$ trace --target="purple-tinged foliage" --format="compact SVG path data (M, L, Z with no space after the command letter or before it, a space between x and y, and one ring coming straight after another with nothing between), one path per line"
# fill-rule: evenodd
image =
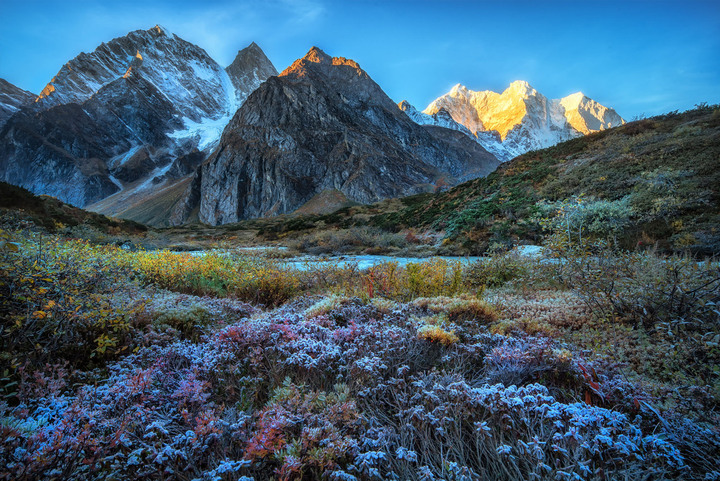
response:
M163 479L196 480L283 479L376 480L583 479L657 479L701 476L690 468L682 432L702 434L702 453L720 446L717 434L692 423L675 423L656 432L651 412L633 409L633 402L615 403L621 395L637 395L602 372L588 381L577 363L592 372L592 365L546 338L511 339L500 335L465 332L461 340L449 346L418 337L412 304L387 312L353 299L344 301L330 311L308 318L300 314L309 306L302 302L234 323L196 342L182 341L150 346L109 365L109 377L96 385L66 386L62 366L52 366L22 380L22 403L16 406L1 405L0 479ZM599 386L601 396L593 392L593 406L584 402L591 382Z

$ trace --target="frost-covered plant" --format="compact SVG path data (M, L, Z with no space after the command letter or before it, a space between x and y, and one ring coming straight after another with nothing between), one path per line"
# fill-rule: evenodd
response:
M0 479L228 479L450 479L555 479L679 478L695 476L700 469L691 456L708 458L714 444L712 431L690 423L681 428L701 436L695 446L671 424L656 431L656 415L643 404L647 398L637 398L642 408L633 410L635 394L594 364L549 338L512 338L480 332L467 333L448 346L418 338L416 318L426 307L398 303L388 310L352 297L322 309L324 314L309 318L303 313L319 299L298 299L274 311L232 317L233 322L197 340L147 346L108 365L107 378L69 388L61 366L49 369L16 405L0 404ZM180 298L181 307L200 302L212 314L226 309L201 298ZM169 299L152 305L162 311L173 304Z

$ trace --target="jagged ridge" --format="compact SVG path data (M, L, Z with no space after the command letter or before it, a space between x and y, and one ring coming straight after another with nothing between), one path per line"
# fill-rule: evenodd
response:
M460 84L453 87L450 92L433 101L422 113L415 114L413 119L422 124L434 124L433 116L449 114L452 120L465 127L489 150L503 150L506 154L496 154L505 160L528 151L544 148L575 137L620 125L625 122L614 110L603 106L579 92L558 100L550 100L524 81L516 81L500 94L490 91L472 91ZM482 134L496 131L500 138L499 143Z

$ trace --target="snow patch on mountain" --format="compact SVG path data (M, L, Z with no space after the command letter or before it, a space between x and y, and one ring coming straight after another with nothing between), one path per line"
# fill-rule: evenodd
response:
M204 118L197 122L187 117L183 118L185 129L173 132L168 136L179 141L188 140L194 141L199 151L208 151L213 149L218 143L224 129L228 123L232 118L233 114L230 114L216 119L208 118Z
M138 145L131 148L124 153L112 159L108 162L108 166L112 168L116 168L121 166L125 164L129 160L142 148L142 145Z

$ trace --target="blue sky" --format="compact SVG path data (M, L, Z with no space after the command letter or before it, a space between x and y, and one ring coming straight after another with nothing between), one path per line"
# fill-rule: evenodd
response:
M280 71L315 44L330 54L355 59L395 101L406 99L420 109L459 82L472 89L502 91L512 80L524 79L548 97L557 98L579 91L618 111L625 119L691 108L699 102L720 103L720 1L552 1L378 1L306 0L192 1L180 0L68 1L0 0L0 77L37 94L65 62L83 51L92 51L100 42L157 24L202 47L223 66L231 62L237 50L254 41L259 44Z

